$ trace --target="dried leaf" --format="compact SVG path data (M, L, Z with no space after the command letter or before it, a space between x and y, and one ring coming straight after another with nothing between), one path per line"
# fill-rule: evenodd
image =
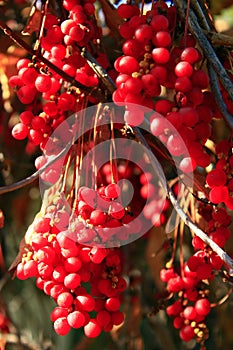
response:
M107 1L109 0L99 0L100 4L101 4L101 8L103 11L105 17L105 21L113 36L117 41L122 41L122 38L119 33L119 26L123 23L123 19L119 16L117 11L112 4Z
M19 251L15 259L11 265L8 270L8 272L12 274L12 278L13 280L16 276L16 269L19 263L21 262L22 258L23 255L27 246L26 241L25 243L25 238L23 238L20 243Z
M40 28L41 20L41 11L39 11L34 5L31 9L29 16L29 18L25 27L21 33L23 34L21 35L28 35L28 36L35 32L38 32Z

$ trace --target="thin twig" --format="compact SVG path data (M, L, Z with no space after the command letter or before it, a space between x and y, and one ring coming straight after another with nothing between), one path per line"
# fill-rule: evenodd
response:
M231 100L233 103L233 85L226 71L208 40L202 30L192 10L190 12L189 24L190 22L190 27L192 30L207 59L219 77L220 80L223 86L228 93Z
M233 37L222 33L217 33L212 31L204 30L203 31L207 38L211 41L212 45L220 46L224 46L233 47Z
M213 48L208 40L199 24L198 20L195 14L192 9L190 9L189 18L189 26L190 30L193 34L198 42L205 56L210 63L217 74L223 86L228 93L231 100L233 103L233 85L226 71L215 52ZM174 0L175 3L178 9L180 14L183 15L186 10L186 6L183 1L179 0Z
M208 237L208 235L197 226L184 211L165 178L161 165L156 161L154 157L150 157L150 152L148 155L150 158L151 164L153 164L156 170L161 183L169 198L174 208L180 217L184 222L194 233L197 236L203 240L203 242L210 246L213 251L224 261L229 268L233 269L233 261L227 253L216 244L213 240ZM150 150L150 149L139 128L133 128L134 131L137 137L140 141L146 148Z
M214 28L213 23L211 23L209 15L207 10L203 3L203 0L200 2L196 0L191 0L191 4L198 18L199 22L202 26L202 27L210 30L211 29L213 30Z
M24 187L30 184L39 178L40 174L41 174L51 165L57 160L61 158L67 151L71 145L71 143L68 143L64 149L57 155L51 158L47 163L34 173L26 178L15 183L0 187L0 195L11 192Z
M213 21L210 17L211 14L209 13L208 8L204 5L202 0L201 1L191 0L192 7L196 13L198 20L201 24L203 28L203 32L213 45L220 46L226 46L233 47L233 38L230 36L222 33L218 33L215 28Z
M111 78L104 69L98 62L84 46L81 53L82 55L86 60L89 66L91 67L98 77L100 79L111 94L115 91L116 87L115 84Z
M214 93L215 99L216 102L219 109L225 120L228 124L233 131L233 117L228 111L225 103L224 102L219 86L219 84L216 72L215 71L212 66L208 63L208 68L210 80L211 88Z
M169 186L170 185L166 184L166 189L170 200L180 217L185 223L194 233L197 236L203 240L203 242L210 246L213 251L232 269L233 269L233 261L229 255L224 251L211 239L193 222L183 210L180 205L172 190Z

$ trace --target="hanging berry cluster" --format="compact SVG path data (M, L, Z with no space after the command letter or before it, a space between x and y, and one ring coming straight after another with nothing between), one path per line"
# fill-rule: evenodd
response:
M102 331L108 332L125 320L121 307L122 294L128 284L123 277L123 256L119 247L140 237L153 226L160 226L166 223L166 213L171 205L161 190L161 181L156 180L146 151L138 152L135 162L132 158L132 139L144 144L148 142L156 156L164 162L170 161L169 176L173 184L180 181L174 178L178 173L184 183L184 172L191 176L194 171L201 176L195 179L195 188L187 189L189 193L195 191L197 215L192 217L197 226L201 220L206 237L223 249L230 235L231 218L227 210L232 208L232 139L220 141L214 150L207 147L209 139L216 140L212 130L212 121L222 117L210 88L210 79L204 64L205 58L194 37L185 30L185 36L181 35L176 26L183 28L174 4L167 5L164 1L153 2L150 10L145 11L132 2L118 5L117 12L120 19L119 33L123 39L120 56L111 65L103 49L102 32L96 20L96 10L93 0L65 0L60 4L63 15L61 20L44 4L44 12L32 59L21 58L17 64L18 74L9 78L9 85L14 88L19 101L27 107L19 116L19 122L12 128L12 135L18 140L28 139L28 145L39 146L43 154L36 159L35 166L40 172L40 179L48 188L45 192L42 208L28 229L18 257L12 267L19 279L36 278L36 285L54 300L56 305L50 316L58 335L67 335L71 328L83 328L86 337L98 337ZM183 229L180 223L180 262L175 259L178 233L175 237L171 261L161 271L160 277L173 301L166 309L167 314L175 319L173 323L183 341L195 340L203 346L208 336L206 318L215 304L209 300L210 283L225 267L224 262L215 251L194 233L192 240L193 254L185 262L182 250ZM117 136L121 139L120 148L125 150L127 157L117 157ZM129 189L122 179L132 182L133 196L127 196ZM107 141L107 150L105 154L95 150ZM223 91L228 110L232 108L227 92ZM138 126L144 127L145 138L136 132ZM110 92L114 105L113 109L107 103ZM123 118L115 118L123 105ZM107 74L106 70L116 77L114 83ZM92 61L84 55L87 51ZM197 198L200 193L206 198ZM89 106L95 107L88 113Z
M86 106L89 99L94 100L91 96L84 98L83 91L72 88L72 82L78 82L84 89L90 87L92 88L97 87L100 82L97 76L93 70L88 64L81 54L83 47L90 48L91 46L98 47L97 41L101 36L101 30L97 25L94 16L95 8L92 1L85 1L82 5L77 2L63 1L64 10L69 11L69 18L61 22L55 15L47 12L44 23L44 36L40 39L37 50L39 55L42 55L42 61L35 55L31 61L28 59L20 59L17 64L18 75L12 76L9 80L10 86L14 88L19 99L22 103L28 106L26 111L22 112L20 116L20 122L13 127L12 134L16 139L21 140L27 137L32 144L40 146L42 150L49 137L56 128L61 123L67 118L68 113L75 112L79 109ZM106 55L99 51L97 58L107 69L108 61ZM44 62L52 63L54 67L60 69L54 71L47 66Z
M37 286L54 299L57 305L51 313L51 319L54 323L54 329L60 335L66 335L72 327L76 329L83 327L85 335L89 337L97 337L103 331L110 331L114 325L118 325L122 323L124 319L124 315L120 310L120 293L124 291L126 287L126 282L122 277L121 254L119 250L94 247L88 247L78 243L79 240L77 231L74 232L60 231L62 226L67 227L69 217L65 212L59 211L59 201L56 205L52 204L42 213L38 214L25 236L26 249L22 256L22 261L18 264L16 272L17 277L22 280L32 277L36 277L36 282ZM88 284L88 290L84 287Z
M118 14L126 20L120 27L120 32L125 41L122 47L123 55L118 58L115 63L115 68L119 73L116 82L117 88L113 95L113 99L116 104L126 104L125 121L131 125L140 125L144 120L144 107L155 109L156 113L150 116L150 127L151 133L162 141L173 156L181 156L184 151L184 141L190 156L181 163L181 171L193 171L197 166L206 167L211 161L203 146L211 134L211 121L214 116L218 117L213 96L207 89L209 85L209 76L201 67L203 57L196 45L196 39L190 35L185 38L181 38L178 46L173 41L176 10L174 6L168 7L164 2L154 4L153 9L142 15L134 5L123 4L118 7ZM170 100L161 92L169 88Z
M168 268L161 270L160 275L161 280L166 283L167 290L173 298L173 302L166 308L166 312L169 316L174 318L173 323L174 327L179 330L180 338L184 341L189 341L193 339L204 346L205 341L209 335L205 320L211 310L211 308L218 304L209 302L210 287L211 283L221 272L223 265L223 260L208 246L198 237L194 236L192 240L192 245L195 253L184 263L178 263L178 267L172 260L168 265ZM232 218L227 212L225 208L218 208L214 209L213 206L200 204L198 212L204 222L204 230L212 240L222 248L230 237L230 231L228 227L232 223Z

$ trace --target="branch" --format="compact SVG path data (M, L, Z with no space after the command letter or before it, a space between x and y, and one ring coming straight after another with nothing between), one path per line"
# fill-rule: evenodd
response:
M183 210L180 205L172 190L169 186L170 185L166 184L166 189L170 200L179 216L185 223L194 233L197 236L202 240L208 245L209 245L214 252L227 264L229 268L233 269L233 261L229 255L222 249L212 240L211 240L207 234L198 227L196 225Z
M189 24L190 30L193 34L198 42L205 56L209 62L212 66L219 78L223 86L228 93L231 100L233 103L233 85L223 66L215 52L212 46L206 37L202 29L199 24L199 21L196 16L192 9L190 9L189 18ZM175 3L181 15L183 17L186 9L183 1L179 0L174 0Z
M213 45L220 46L229 46L231 49L233 46L233 37L230 36L225 34L213 32L214 31L203 30L204 33L206 37L210 40Z
M71 142L66 145L66 146L59 154L51 158L47 163L34 173L28 177L15 183L8 185L0 187L0 195L11 192L18 189L22 188L30 184L39 178L39 175L42 173L51 165L57 160L61 158L67 151L71 145Z
M86 60L88 64L93 70L106 87L111 94L115 91L116 87L115 84L111 78L104 69L98 62L84 46L81 53L82 55Z
M208 6L207 8L206 3L205 1L205 5L203 0L191 0L192 7L194 10L198 18L199 23L203 26L202 27L207 29L208 30L213 30L215 29L211 14L210 13L208 10Z
M233 117L228 111L226 105L223 100L221 92L219 86L219 84L216 72L210 64L208 64L208 68L210 80L211 88L214 93L215 99L218 107L225 120L232 130L233 130Z
M204 30L200 27L199 22L203 23L204 28L208 31L210 28L210 24L206 21L201 20L205 15L202 11L201 7L193 1L192 4L195 3L195 7L198 11L199 17L197 18L193 10L190 8L189 17L189 24L190 30L196 38L204 54L208 61L208 66L212 68L209 72L212 79L211 86L213 87L213 91L216 92L216 101L219 108L225 120L231 129L233 130L233 118L228 112L223 102L221 102L222 97L220 91L218 87L217 74L223 86L228 93L230 99L233 103L233 85L226 71L215 52L212 46L206 36ZM182 0L175 0L176 5L179 10L180 15L184 17L185 7Z
M195 235L202 239L206 244L210 246L213 251L224 261L229 268L233 269L233 261L229 255L222 249L212 240L210 239L208 235L197 226L184 211L173 192L165 178L162 167L159 162L155 161L154 157L150 157L150 161L154 166L156 170L161 183L177 213L187 226L193 231ZM151 150L147 143L139 128L133 128L133 129L137 137L144 146L149 150Z

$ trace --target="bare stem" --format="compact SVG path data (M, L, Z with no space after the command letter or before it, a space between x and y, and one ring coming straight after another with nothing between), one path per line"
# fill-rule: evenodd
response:
M213 240L208 237L205 232L200 229L189 217L183 210L180 205L172 190L169 186L170 185L166 184L166 188L169 198L175 209L180 217L185 223L194 233L197 236L203 240L206 244L210 246L213 251L227 264L229 268L233 269L233 261L228 254L217 245Z
M0 195L11 192L24 187L30 184L39 178L40 173L41 174L51 165L57 160L63 156L67 152L71 145L71 143L68 143L66 147L57 155L53 157L43 166L37 171L28 177L15 183L0 187Z
M232 130L233 130L233 117L228 111L223 99L219 86L219 84L216 72L210 64L208 64L208 68L211 86L211 88L214 93L215 98L217 105L225 120Z
M115 84L111 78L104 69L98 62L85 47L82 50L82 55L86 60L88 64L93 70L111 94L115 91L116 87Z
M168 183L165 178L161 165L157 162L156 162L154 157L150 157L151 164L153 164L156 170L161 183L169 198L174 208L179 216L189 228L193 231L195 235L202 239L206 244L210 246L213 251L224 261L229 268L233 269L233 261L227 253L222 249L211 239L210 239L208 235L197 226L185 212L177 199ZM133 128L134 131L137 137L144 146L149 150L150 149L144 137L141 133L139 128Z
M209 62L212 66L219 78L223 86L228 93L231 100L233 103L233 85L225 69L219 59L213 48L199 24L199 21L192 9L190 9L189 18L189 26L190 30L196 38L199 44L202 49L205 56ZM183 1L179 0L174 0L175 3L181 15L185 13L186 7Z

